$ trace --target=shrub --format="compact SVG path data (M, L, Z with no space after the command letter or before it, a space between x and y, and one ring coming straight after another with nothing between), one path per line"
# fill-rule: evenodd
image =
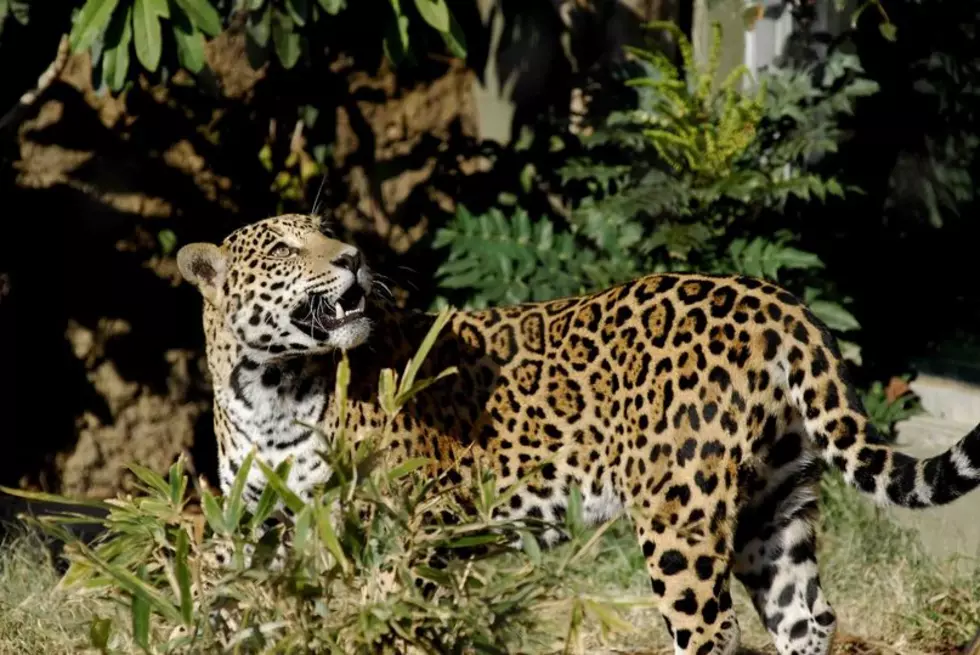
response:
M256 69L268 63L271 54L280 66L289 70L315 51L311 30L329 20L339 20L348 6L348 0L250 0L246 3L233 3L226 0L85 0L72 21L71 48L77 52L90 51L95 65L94 74L114 92L119 91L140 72L155 74L160 70L181 68L193 74L199 74L206 65L204 49L205 39L220 34L234 12L244 9L249 61ZM410 25L421 21L440 35L447 50L455 56L465 57L466 42L460 26L445 0L368 0L375 4L377 30L383 33L383 51L396 64L410 56ZM8 1L0 0L0 20ZM14 9L21 4L15 0Z
M867 411L872 424L880 433L890 438L895 438L895 424L924 412L919 398L913 393L908 385L909 376L892 379L887 388L879 381L875 381L862 395L862 401Z
M575 492L563 525L531 520L519 524L494 518L494 509L507 501L514 488L499 492L490 471L478 470L452 494L438 490L435 480L421 473L426 460L413 459L394 466L384 458L391 421L417 392L436 379L416 379L420 364L449 314L444 311L401 376L389 368L381 374L379 397L390 423L376 432L325 434L323 455L333 474L308 505L285 486L289 462L273 471L252 453L243 464L227 497L216 498L206 488L199 491L203 516L189 511L188 479L180 459L170 469L168 479L135 464L132 469L141 481L141 495L91 503L24 491L6 491L30 498L92 504L104 510L104 533L90 546L73 537L67 525L92 518L69 512L44 516L32 521L45 532L65 542L69 567L60 585L63 589L115 602L129 614L129 628L123 629L118 616L97 616L90 629L91 642L103 652L114 652L133 641L149 653L186 651L384 653L404 652L408 646L432 653L532 651L563 640L572 648L585 618L597 621L603 629L627 628L616 609L628 603L597 598L575 581L587 579L597 541L613 521L591 531L583 527L580 496ZM256 507L249 511L241 497L250 467L259 466L269 481ZM569 540L556 555L543 558L536 535L549 528L560 529ZM480 557L451 559L443 569L429 566L429 556L438 550L451 552L479 547L486 552ZM336 400L343 408L350 371L345 357L338 366ZM470 519L456 524L425 520L426 516L463 515L466 502ZM215 564L216 549L230 547L234 555L225 569ZM285 555L281 567L266 566L280 545ZM273 530L261 528L267 517L282 518ZM415 585L415 577L433 585L427 595Z
M643 72L627 81L639 93L636 108L615 111L583 141L585 155L570 158L561 170L564 192L572 205L565 217L531 219L521 208L508 214L499 209L474 217L464 206L435 236L434 247L448 252L437 276L447 302L475 306L497 302L547 298L591 290L649 272L696 270L711 273L741 273L773 279L787 286L809 303L815 314L839 334L855 331L860 325L846 307L848 300L823 279L821 258L802 249L794 225L804 206L849 192L837 179L808 172L808 163L835 149L844 134L838 120L850 111L855 100L876 91L876 83L861 77L862 69L856 57L834 51L825 63L802 69L774 69L762 74L753 90L746 68L736 68L721 83L716 83L721 41L717 25L708 63L698 66L690 42L673 23L652 24L671 31L680 45L683 66L679 68L663 54L630 48Z

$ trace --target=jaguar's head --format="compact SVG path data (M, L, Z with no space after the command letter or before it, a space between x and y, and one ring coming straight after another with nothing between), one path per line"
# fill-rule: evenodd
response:
M318 354L337 349L347 350L362 344L371 332L366 303L373 289L371 273L358 249L329 237L323 229L320 218L301 215L283 215L247 225L230 234L221 244L195 243L182 247L176 258L183 278L195 285L204 297L206 322L214 323L212 329L229 332L232 339L255 361L267 361L300 354Z

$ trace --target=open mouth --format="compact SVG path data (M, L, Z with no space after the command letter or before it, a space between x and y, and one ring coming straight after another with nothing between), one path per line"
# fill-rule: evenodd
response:
M361 285L354 283L336 301L332 301L324 294L311 294L306 301L300 304L291 316L293 324L307 332L316 339L322 339L326 337L328 332L344 326L364 316L366 297Z

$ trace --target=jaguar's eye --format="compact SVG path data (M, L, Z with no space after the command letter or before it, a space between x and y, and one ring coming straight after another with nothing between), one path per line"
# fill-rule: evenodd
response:
M279 242L270 250L269 255L273 257L281 258L290 256L295 252L294 248L283 242Z

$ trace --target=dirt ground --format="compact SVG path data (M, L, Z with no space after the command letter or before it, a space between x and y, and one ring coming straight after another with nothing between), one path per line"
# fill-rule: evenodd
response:
M277 212L256 157L261 144L244 143L240 148L254 157L252 179L247 166L232 166L236 153L208 142L235 130L255 97L266 71L252 71L244 56L244 36L231 30L209 44L208 59L213 71L211 103L190 102L178 81L167 88L142 85L119 98L99 94L92 88L88 56L74 56L33 114L19 127L16 190L22 202L53 218L31 225L25 238L47 238L51 227L58 238L56 261L41 280L17 270L4 272L1 285L6 308L12 308L20 352L42 353L16 369L21 392L44 384L67 402L49 416L28 416L29 397L18 397L16 430L23 456L0 465L0 483L44 488L74 495L105 497L130 489L133 481L125 466L133 460L161 472L182 452L189 455L198 472L209 476L216 467L198 297L178 280L173 251L166 252L158 235L168 229L184 240L217 240L238 225ZM434 144L472 135L475 125L469 91L472 74L452 65L444 75L401 89L385 69L373 77L340 66L334 71L352 91L349 99L335 109L333 163L340 176L333 187L333 212L350 232L369 233L393 251L405 250L425 229L425 215L402 209L432 174L440 154ZM218 127L202 135L187 127L203 115ZM266 127L251 125L252 133L294 128L272 118ZM45 329L39 333L26 325L29 316L43 317ZM432 199L448 210L452 204L444 197Z
M18 454L0 463L0 482L101 498L131 488L125 463L134 460L161 472L181 452L187 453L199 473L210 476L216 465L197 294L179 282L173 248L195 240L217 241L240 224L283 211L281 197L272 191L273 174L260 163L259 152L272 142L277 169L291 153L308 166L314 154L308 143L329 143L322 207L382 265L397 253L400 276L429 280L433 257L413 254L410 247L430 232L434 219L454 212L454 198L466 197L469 208L496 201L499 188L488 182L488 145L481 141L478 99L485 80L456 60L431 59L407 76L396 76L383 63L377 70L340 55L308 91L248 64L241 20L207 46L208 71L192 84L178 72L166 85L140 82L116 98L93 89L88 55L75 56L20 125L15 138L0 154L15 159L14 206L28 207L35 220L12 222L15 234L7 243L45 243L46 262L39 272L28 252L12 244L13 267L0 261L0 337L0 369L13 362L0 384L17 392L10 412L0 405L0 433L11 423ZM609 16L578 2L571 18L573 54L582 68L640 38L639 21L676 15L674 0L628 0ZM553 49L517 87L528 116L555 100L568 104L567 65L558 54L557 14L538 16L548 36L537 48ZM499 55L504 73L530 58L529 39L514 38ZM38 388L61 401L37 414ZM319 118L296 120L298 105L317 107ZM489 45L472 43L471 52Z
M975 643L956 645L952 645L947 648L933 651L928 654L916 650L912 651L897 648L884 644L872 642L857 636L839 633L836 638L832 652L835 655L978 655ZM631 651L612 650L606 655L670 655L673 651ZM760 650L743 648L739 650L738 655L776 655L775 649Z

